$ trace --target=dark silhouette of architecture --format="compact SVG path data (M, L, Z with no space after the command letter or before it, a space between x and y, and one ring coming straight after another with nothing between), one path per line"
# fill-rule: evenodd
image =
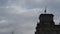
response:
M40 14L39 19L39 21L41 22L37 23L36 31L35 34L60 34L60 25L55 25L53 18L55 16L52 14L46 14L46 10L45 9L45 14Z

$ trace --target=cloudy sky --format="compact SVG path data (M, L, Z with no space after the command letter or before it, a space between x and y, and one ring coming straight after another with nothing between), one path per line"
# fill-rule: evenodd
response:
M46 5L47 7L47 13L50 13L55 15L54 18L54 22L57 24L59 24L60 20L59 22L60 18L60 0L0 0L0 34L11 34L11 32L14 32L14 34L34 34L36 25L39 19L38 18L41 13L44 13L44 9Z

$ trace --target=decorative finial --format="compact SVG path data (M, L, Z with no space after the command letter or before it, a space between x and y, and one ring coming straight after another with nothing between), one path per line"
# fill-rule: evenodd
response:
M45 5L45 11L44 11L46 15L46 11L47 7Z
M13 31L12 34L14 33Z
M46 8L45 10L45 15L46 13Z
M14 34L13 30L10 34Z

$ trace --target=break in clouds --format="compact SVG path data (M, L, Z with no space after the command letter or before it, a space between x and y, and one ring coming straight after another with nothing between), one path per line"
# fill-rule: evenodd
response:
M36 25L38 21L38 18L41 13L44 13L44 9L46 5L47 7L47 13L51 13L55 15L54 20L56 24L59 24L60 20L59 22L60 18L60 0L0 0L0 34L12 34L10 33L14 32L14 34L34 34Z

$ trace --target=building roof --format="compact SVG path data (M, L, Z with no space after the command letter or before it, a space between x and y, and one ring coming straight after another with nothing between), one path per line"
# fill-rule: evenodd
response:
M54 25L55 28L60 28L60 25Z

